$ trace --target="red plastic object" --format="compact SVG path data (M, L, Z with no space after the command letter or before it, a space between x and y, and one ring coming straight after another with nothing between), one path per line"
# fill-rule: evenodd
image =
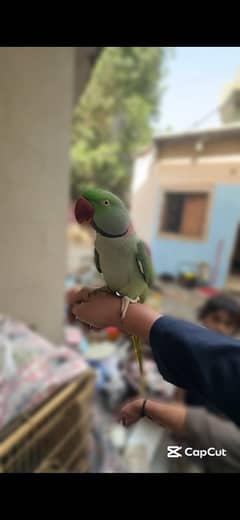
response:
M111 340L115 340L119 337L120 333L120 331L115 327L108 327L107 330L108 339Z
M200 288L199 291L202 294L206 296L214 296L220 293L221 291L218 290L213 288L205 287L204 288Z

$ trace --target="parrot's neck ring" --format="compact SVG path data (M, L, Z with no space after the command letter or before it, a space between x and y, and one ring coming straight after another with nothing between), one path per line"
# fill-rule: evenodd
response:
M92 226L95 230L98 233L105 237L112 238L119 238L124 236L127 235L128 231L129 231L129 227L128 226L127 230L120 234L116 234L118 235L108 233L99 228L93 220L92 222Z

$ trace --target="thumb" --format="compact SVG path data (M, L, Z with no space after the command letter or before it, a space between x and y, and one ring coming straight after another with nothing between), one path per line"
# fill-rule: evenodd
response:
M84 303L77 303L77 304L75 303L72 308L72 312L75 317L82 318L82 317L85 313L84 314L83 307L85 306Z

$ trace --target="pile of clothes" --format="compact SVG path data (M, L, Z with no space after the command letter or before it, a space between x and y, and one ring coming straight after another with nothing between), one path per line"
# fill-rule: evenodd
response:
M78 377L81 373L87 369L87 364L80 355L71 349L64 346L56 346L31 330L25 325L6 316L0 315L0 430L13 420L37 407L57 390L65 384Z

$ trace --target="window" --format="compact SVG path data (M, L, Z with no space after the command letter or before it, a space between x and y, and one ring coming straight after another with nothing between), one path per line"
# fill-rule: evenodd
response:
M207 193L197 192L168 192L165 194L161 228L161 232L183 235L190 237L201 238L203 235L205 226L208 203L209 196Z

